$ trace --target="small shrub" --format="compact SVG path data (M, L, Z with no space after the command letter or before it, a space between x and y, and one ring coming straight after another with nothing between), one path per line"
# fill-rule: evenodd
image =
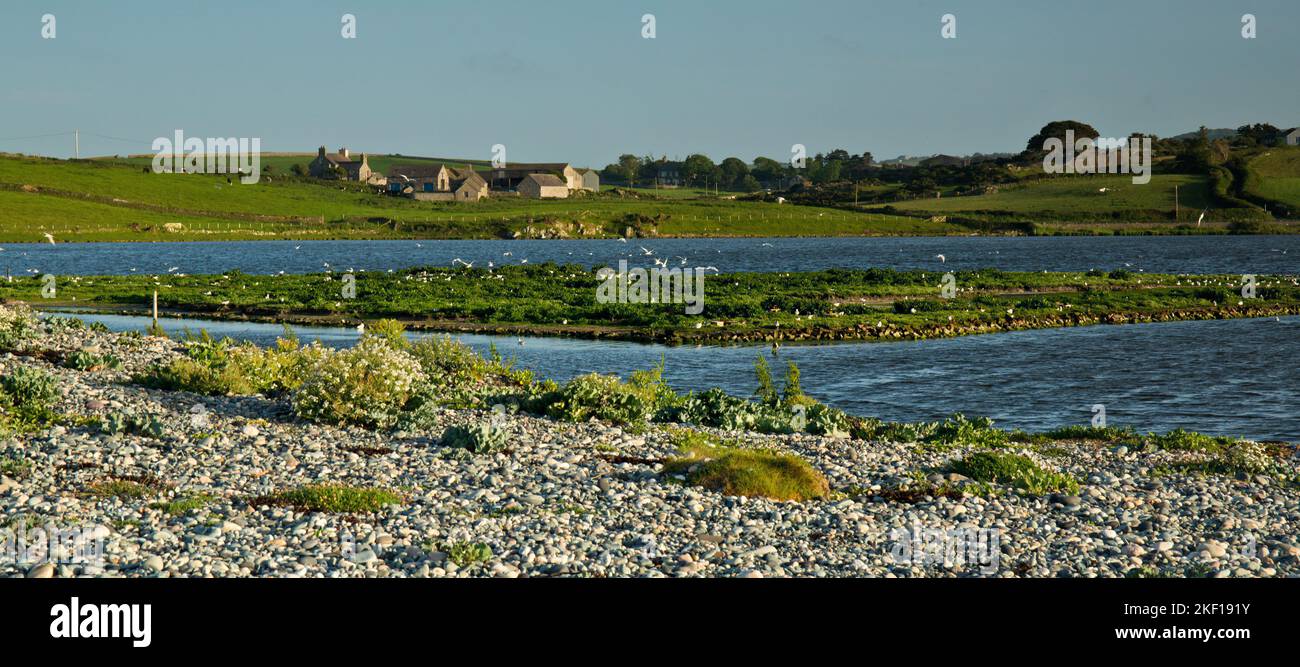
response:
M362 338L369 337L383 340L395 349L406 349L410 344L405 335L405 325L398 320L385 318L366 324Z
M211 395L246 395L289 391L299 387L307 371L314 361L326 353L318 344L299 349L296 338L279 338L274 348L264 349L252 344L237 344L229 338L215 340L202 330L199 335L186 339L186 356L153 367L132 379L137 383L160 389L189 391Z
M399 495L382 489L356 487L338 484L316 484L271 494L252 499L249 503L256 506L264 505L292 507L297 510L338 513L366 513L378 511L387 505L400 503L402 499Z
M783 390L783 401L786 406L805 405L810 405L816 403L816 401L804 393L801 386L800 377L800 371L797 366L793 361L788 361Z
M1022 489L1031 494L1038 495L1053 492L1062 492L1077 493L1079 489L1079 482L1068 475L1045 470L1037 465L1034 461L1023 455L1004 453L979 452L965 457L952 465L952 470L976 481L1009 485Z
M447 554L449 559L459 567L466 567L489 560L492 556L492 550L487 544L479 542L471 542L463 541L444 545L439 549Z
M779 399L779 394L774 384L769 366L764 355L760 352L755 363L755 372L758 383L758 388L755 395L761 403L768 405L774 405L778 403Z

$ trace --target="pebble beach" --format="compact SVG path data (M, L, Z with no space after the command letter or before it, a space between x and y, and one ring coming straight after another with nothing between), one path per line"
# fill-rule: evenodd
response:
M490 454L457 457L435 432L386 431L303 422L282 397L209 395L150 389L128 381L134 372L184 353L180 343L164 338L46 326L35 350L0 355L0 373L23 366L40 368L58 378L57 410L67 423L3 435L0 459L8 462L0 486L0 523L10 532L44 526L89 528L103 544L102 557L90 562L0 562L0 577L1102 577L1145 576L1279 577L1300 573L1300 487L1284 475L1183 473L1177 463L1197 459L1194 452L1136 450L1080 440L1019 451L1043 467L1080 480L1078 493L1029 494L993 483L993 492L963 493L972 481L943 468L966 450L797 434L722 433L750 445L797 455L826 477L831 492L826 498L798 502L732 495L684 484L661 465L676 452L669 426L654 424L636 432L597 421L573 423L522 414L498 414L508 445ZM400 499L372 513L319 512L257 501L277 491L324 483L389 490ZM958 558L929 558L904 548L916 532L950 535L966 530L993 537L993 551L979 562ZM106 434L90 424L115 412L153 415L161 432ZM113 354L124 362L118 369L81 371L50 361L77 349ZM482 422L488 411L444 409L438 418L445 427ZM148 490L139 496L95 493L112 480L130 480ZM168 503L198 498L182 511ZM927 496L938 484L951 491ZM1296 458L1282 463L1295 473Z

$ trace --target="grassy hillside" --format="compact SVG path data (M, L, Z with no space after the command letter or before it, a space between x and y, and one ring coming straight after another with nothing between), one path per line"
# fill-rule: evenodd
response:
M1300 147L1279 147L1266 150L1249 162L1249 169L1255 178L1248 183L1249 193L1270 200L1283 203L1293 210L1300 210Z
M515 236L607 236L621 234L629 225L646 235L828 235L961 233L963 228L895 216L698 196L660 197L648 192L629 197L606 194L542 201L502 195L475 204L421 202L384 195L354 183L328 182L274 175L250 186L227 182L225 175L151 174L143 157L137 165L110 160L76 161L0 156L0 192L11 205L0 219L0 242L39 240L47 230L62 240L156 240L262 238L486 238ZM168 222L181 223L181 229L164 230Z
M1128 175L1092 175L1033 180L1001 186L996 193L970 196L912 200L894 204L895 208L906 211L922 211L936 214L970 212L999 212L1043 219L1084 214L1097 219L1110 219L1125 214L1164 213L1172 218L1175 202L1174 188L1178 187L1180 207L1198 212L1210 206L1207 178L1190 175L1155 175L1149 183L1136 186Z
M487 169L489 164L488 160L474 160L432 157L395 155L368 155L368 161L371 168L386 174L393 170L394 166L411 165L435 167L443 164L454 167L462 167L470 165L477 169ZM300 165L305 169L315 157L315 153L264 153L260 159L260 166L270 167L272 175L289 175L295 164ZM152 165L153 157L134 156L126 158L102 158L96 160L106 163L139 167L146 167Z

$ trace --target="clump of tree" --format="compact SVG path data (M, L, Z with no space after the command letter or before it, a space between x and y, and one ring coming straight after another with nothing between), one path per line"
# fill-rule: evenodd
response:
M1071 120L1060 120L1049 122L1027 141L1026 148L1020 155L1021 160L1026 163L1041 163L1049 151L1044 146L1049 139L1057 139L1064 145L1069 144L1068 137L1072 136L1074 141L1084 138L1096 139L1100 136L1098 131L1090 125L1079 121Z
M1268 123L1256 123L1241 126L1237 128L1235 137L1232 142L1234 146L1245 148L1260 146L1273 146L1281 144L1284 139L1284 131Z

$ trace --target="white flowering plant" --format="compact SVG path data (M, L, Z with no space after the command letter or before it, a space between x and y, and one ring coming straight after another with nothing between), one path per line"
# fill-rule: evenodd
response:
M394 347L388 340L378 337L364 337L355 347L343 350L319 352L292 398L294 409L299 416L313 421L341 425L350 424L373 428L389 428L396 423L408 401L427 378L418 361L408 353Z

